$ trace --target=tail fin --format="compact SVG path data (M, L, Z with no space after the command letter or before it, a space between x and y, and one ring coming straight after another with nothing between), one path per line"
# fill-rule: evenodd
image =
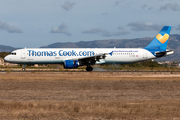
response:
M150 50L165 51L166 51L167 44L169 39L170 29L171 31L171 26L164 26L162 29L156 36L149 45L145 47L145 49Z

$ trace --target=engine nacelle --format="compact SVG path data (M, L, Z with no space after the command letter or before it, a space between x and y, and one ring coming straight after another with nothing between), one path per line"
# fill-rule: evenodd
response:
M79 64L78 60L65 60L64 64L64 68L70 69L77 68L78 68Z

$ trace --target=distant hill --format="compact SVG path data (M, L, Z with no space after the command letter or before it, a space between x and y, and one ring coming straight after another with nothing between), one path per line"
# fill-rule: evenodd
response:
M10 52L16 49L18 49L10 46L0 45L0 52Z
M47 46L43 46L40 48L115 48L113 47L122 48L126 48L139 47L143 47L147 45L152 39L153 38L138 38L136 39L117 39L101 40L88 41L72 42L64 42L66 43L60 42L51 44Z
M100 40L89 41L71 42L64 42L66 43L60 42L51 44L47 46L43 46L40 48L115 48L113 47L120 48L142 48L146 46L151 42L153 38L147 37L143 38L129 39L118 39ZM168 49L175 50L175 53L176 54L172 55L162 58L156 60L160 61L167 61L165 60L172 61L176 61L180 60L180 35L176 34L172 34L174 35L170 35L170 39L167 47Z

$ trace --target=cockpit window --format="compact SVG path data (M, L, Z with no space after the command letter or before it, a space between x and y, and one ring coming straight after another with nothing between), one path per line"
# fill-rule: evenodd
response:
M17 54L13 52L12 54L11 52L11 55L15 55Z

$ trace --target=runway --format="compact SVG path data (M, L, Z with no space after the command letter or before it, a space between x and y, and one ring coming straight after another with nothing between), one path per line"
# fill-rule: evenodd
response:
M93 71L89 72L80 70L72 70L74 69L70 70L66 70L62 71L56 69L54 70L55 69L51 70L53 69L48 70L40 69L39 70L35 69L27 69L26 71L22 71L21 69L16 70L12 69L8 70L9 69L2 69L1 68L0 73L12 72L10 73L30 73L34 72L39 73L124 73L125 75L125 73L129 74L127 73L131 74L135 73L140 74L144 74L142 73L148 74L146 73L151 74L165 74L163 73L172 74L180 74L180 71L155 71L157 70L149 71L127 71L121 70L117 71L119 70L113 71Z
M63 73L72 72L73 74L73 72L77 73L76 72L80 73L83 72L88 72L84 69L62 69L46 68L26 68L26 70L24 71L22 71L22 68L1 68L0 71L0 73L7 72L16 72L14 73L22 72L29 73L34 72L38 73L38 72L40 73L45 72L50 73L48 72L59 73ZM162 74L160 73L175 74L180 74L180 69L172 70L167 70L169 69L163 70L106 70L98 67L94 67L93 71L90 72L97 73L95 72L100 73L131 73L129 74L134 73L141 73L139 74L143 73L158 74L156 73Z

